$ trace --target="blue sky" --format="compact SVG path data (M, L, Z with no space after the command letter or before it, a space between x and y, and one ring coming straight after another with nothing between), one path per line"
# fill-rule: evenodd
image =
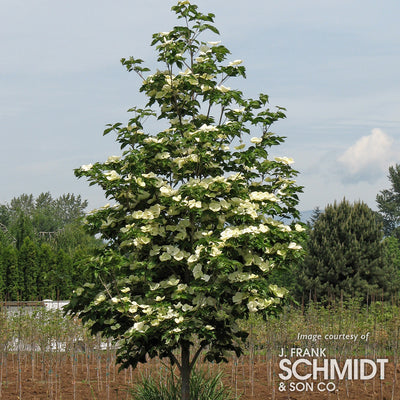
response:
M248 98L261 92L269 94L271 104L287 108L287 119L276 124L273 131L287 137L286 143L274 151L278 154L293 157L300 172L298 182L305 186L299 208L306 211L345 198L352 200L363 200L376 210L375 196L381 190L390 186L387 177L389 164L400 163L400 26L398 22L400 7L398 0L282 0L278 1L260 0L244 1L198 0L200 11L215 13L221 41L232 51L231 59L244 59L248 78L244 81L230 81L229 86L242 89ZM67 192L79 194L88 199L91 209L104 204L102 192L75 178L72 170L83 164L104 160L110 155L121 153L111 136L101 136L106 124L127 120L127 108L145 103L138 89L140 83L136 75L126 72L119 62L122 57L132 56L145 59L150 67L155 67L154 50L150 46L152 32L169 31L177 23L170 7L176 3L170 0L108 0L67 1L39 0L32 2L17 0L2 0L0 19L0 128L1 135L0 203L5 203L23 193L38 194L49 190L55 197Z

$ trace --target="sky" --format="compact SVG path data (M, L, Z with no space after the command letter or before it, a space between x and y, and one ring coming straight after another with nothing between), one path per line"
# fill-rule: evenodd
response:
M303 211L325 206L345 198L351 201L363 201L376 210L375 195L390 186L387 176L389 166L400 162L400 25L398 21L400 6L399 0L314 0L254 0L245 2L236 0L197 0L200 11L215 13L215 24L221 33L218 39L232 52L227 61L242 59L247 72L247 80L230 80L229 86L243 91L246 97L253 97L260 93L268 93L271 106L285 106L287 118L272 127L273 132L286 137L285 143L274 149L277 155L293 157L298 174L297 182L304 187L298 208ZM43 0L2 0L0 16L0 130L1 139L0 205L23 193L38 194L49 191L55 198L67 192L78 194L89 201L89 209L101 206L106 202L102 192L74 176L73 169L85 164L106 160L108 156L122 153L112 135L102 136L107 123L127 122L129 107L144 105L145 99L138 90L141 82L135 73L127 73L118 60L131 56L144 59L152 70L158 67L155 61L155 49L150 46L151 36L154 32L168 31L178 23L170 9L176 2L169 0L71 0L65 1Z

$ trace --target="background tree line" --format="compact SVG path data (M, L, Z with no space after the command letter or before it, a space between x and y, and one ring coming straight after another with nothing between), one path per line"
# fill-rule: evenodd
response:
M307 254L303 261L283 272L272 273L271 281L287 287L298 302L305 302L309 300L326 301L358 297L366 301L370 299L397 299L400 287L400 165L389 167L390 188L382 191L376 196L378 212L373 211L363 202L351 203L345 200L328 205L323 211L317 208L307 224L308 236L303 245ZM54 200L48 191L37 196L24 194L11 200L9 204L0 204L0 299L17 300L30 300L48 298L69 298L74 288L90 280L90 269L82 267L81 260L87 258L100 243L84 231L82 220L88 202L73 194L65 194Z
M11 200L9 204L0 204L0 299L15 300L37 300L47 298L55 299L60 298L69 298L74 288L78 285L88 280L90 272L83 266L82 260L88 257L99 244L95 238L84 232L82 220L88 202L73 194L66 194L54 199L49 192L35 196L24 194Z

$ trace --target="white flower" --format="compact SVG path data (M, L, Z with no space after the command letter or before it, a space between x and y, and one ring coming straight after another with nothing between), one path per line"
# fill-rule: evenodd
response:
M274 157L275 161L284 163L285 164L289 165L295 162L294 161L292 158L284 157Z
M190 1L188 0L181 0L183 1L179 1L178 5L190 5Z
M302 249L302 246L297 244L293 242L291 242L290 244L289 242L288 249L294 250L298 250Z
M114 170L110 171L109 171L104 174L109 181L114 181L119 179L122 177Z
M202 268L201 264L197 264L193 269L193 275L195 279L201 278L203 275Z
M91 164L83 165L82 165L80 169L83 171L88 171L92 169L93 165L94 164L89 163Z
M210 330L214 330L215 328L210 325L206 325L205 328L205 329Z
M239 303L239 305L242 301L244 297L244 293L238 292L233 296L233 298L232 299L234 303Z
M199 51L200 49L200 54L203 55L210 51L210 49L206 44L205 46L204 44L200 46Z
M240 60L234 60L234 61L229 63L229 66L235 66L239 65L244 61L242 60L238 59Z
M179 279L175 277L171 277L167 282L168 285L170 286L174 286L178 285L179 281Z
M221 210L221 206L219 202L214 201L209 204L209 209L214 212L217 212Z
M143 177L146 178L156 178L156 175L152 172L146 174L142 174Z
M158 153L155 157L155 159L157 159L161 160L170 158L170 153L168 152L161 152L163 153Z
M184 304L182 307L182 311L186 312L187 311L191 311L194 307L188 304Z
M166 261L171 259L172 258L171 255L166 252L164 252L164 253L160 255L159 259L161 260L159 261Z
M207 42L210 46L215 46L221 43L221 41L211 41Z
M251 142L257 144L258 144L262 142L262 138L254 137L250 139Z
M100 294L95 298L94 303L96 305L97 305L104 301L105 299L106 301L106 297L105 295L101 293L102 294Z
M216 86L217 89L223 93L226 93L230 91L231 90L230 87L226 87L223 85L219 85L221 86Z
M214 131L218 131L218 128L212 125L203 124L199 129L199 131L209 132Z
M198 261L199 257L198 255L193 255L193 254L187 259L188 263L193 263L197 261Z
M108 157L108 158L106 162L106 164L117 162L119 162L121 160L121 156L112 156Z
M163 186L160 188L160 192L162 196L170 197L176 194L176 190L174 190L170 187L166 186Z
M180 195L174 196L173 195L172 199L177 202L180 202L182 198L183 197L179 194Z
M270 285L269 288L273 293L276 296L280 298L284 297L288 292L288 290L284 288L279 287L276 285Z
M138 308L138 306L136 302L135 302L129 307L128 311L129 313L134 314L137 312Z
M299 224L295 224L295 230L298 232L306 231L304 230L306 229Z
M135 176L135 180L137 184L141 187L145 187L146 185L142 178L140 177L136 178Z
M250 312L256 312L258 310L257 306L259 305L258 302L254 301L249 301L249 304L248 302L247 306Z
M218 256L218 255L222 254L222 251L217 248L218 247L212 246L211 252L210 255L214 257Z
M140 321L142 322L136 322L133 326L133 330L138 331L136 332L144 333L148 328L144 321Z

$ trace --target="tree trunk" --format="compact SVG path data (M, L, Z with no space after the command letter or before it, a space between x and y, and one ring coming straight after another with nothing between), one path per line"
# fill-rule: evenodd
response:
M191 374L190 365L190 342L183 342L181 348L181 400L190 400L190 372Z

